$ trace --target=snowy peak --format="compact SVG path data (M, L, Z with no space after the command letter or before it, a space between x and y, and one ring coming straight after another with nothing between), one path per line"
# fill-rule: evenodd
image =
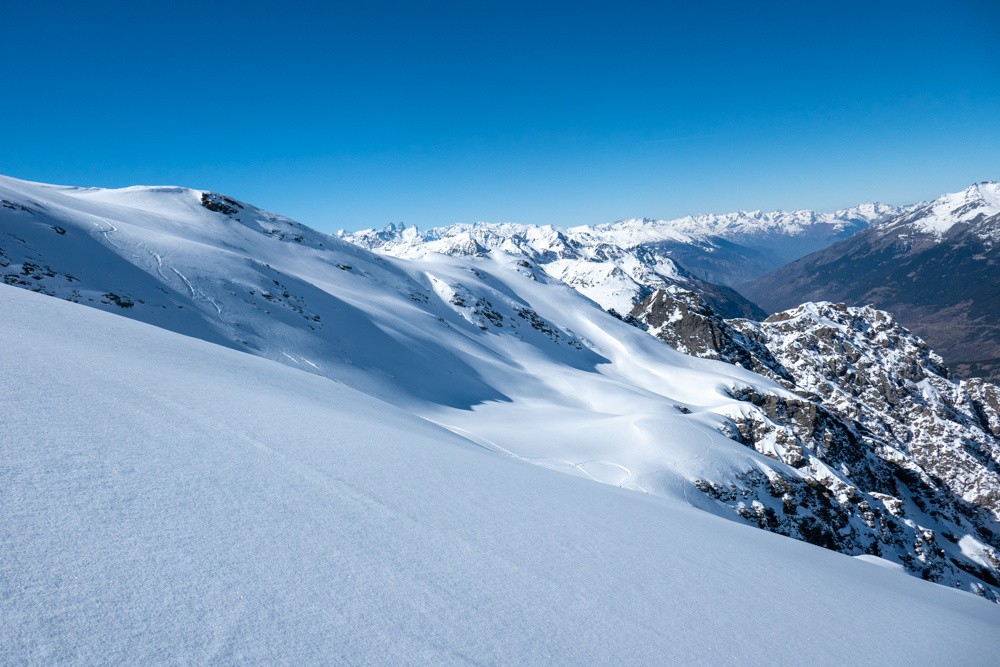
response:
M837 218L849 221L852 220L864 220L871 224L888 219L899 214L909 208L905 206L895 206L878 202L873 202L840 210L832 215Z
M801 258L768 274L739 285L739 291L770 312L789 309L805 301L842 301L851 305L873 303L929 342L960 375L1000 379L1000 332L995 325L1000 301L1000 186L996 181L987 181L909 208L894 218L863 230L849 239Z
M434 253L453 256L476 256L495 250L532 259L544 259L571 258L576 256L575 243L569 239L563 231L550 226L523 225L512 223L493 223L480 222L471 224L459 224L422 231L415 227L391 224L380 230L365 230L349 233L340 233L341 237L366 248L401 258L415 258Z
M410 227L391 225L381 230L367 230L343 236L363 247L402 259L421 259L436 254L454 257L485 257L492 252L517 258L525 268L537 267L549 276L569 285L607 310L624 315L653 290L679 285L709 293L709 298L720 311L750 317L763 316L762 312L733 291L706 283L687 272L666 252L655 247L626 247L600 239L579 228L572 230L508 223L476 223L456 225L423 231Z
M343 245L342 241L289 219L219 193L175 186L133 186L115 189L50 186L0 176L0 207L28 213L59 215L69 212L86 214L94 226L107 228L114 219L126 221L150 231L173 235L189 240L213 242L229 233L229 229L237 225L243 228L241 234L248 231L282 241L316 248Z
M946 235L957 225L962 223L973 225L995 217L1000 213L1000 184L996 181L986 181L972 185L960 192L943 195L931 202L916 206L910 211L889 223L888 228L894 230L905 230L934 237L939 239Z
M343 238L368 249L399 258L414 259L433 254L473 257L498 252L520 257L541 266L550 275L574 287L606 309L624 315L655 290L676 286L708 294L712 307L731 316L760 316L760 310L725 286L760 275L790 259L831 243L899 210L882 204L868 204L830 214L804 210L789 212L738 212L721 215L690 216L674 220L632 219L607 224L567 228L501 223L460 224L424 230L393 224L382 229L340 234Z

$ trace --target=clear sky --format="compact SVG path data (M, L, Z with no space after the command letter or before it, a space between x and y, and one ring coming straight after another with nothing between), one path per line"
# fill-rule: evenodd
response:
M975 181L1000 178L1000 0L817 2L426 2L61 2L9 0L3 3L0 173L32 180L80 185L174 184L221 191L328 231L402 222L425 226L482 220L566 225L744 209L810 208L828 210L870 200L904 204L962 188Z

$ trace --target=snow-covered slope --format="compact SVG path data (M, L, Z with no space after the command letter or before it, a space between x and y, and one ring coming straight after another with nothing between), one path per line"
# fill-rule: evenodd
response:
M666 492L679 472L655 462L669 451L671 458L691 459L711 441L723 446L722 467L750 465L754 457L720 435L714 406L732 403L727 387L768 381L731 366L690 359L613 317L574 290L514 256L499 254L482 257L431 255L417 261L402 261L374 254L340 240L315 234L241 202L231 203L232 213L205 207L220 196L176 188L136 188L114 191L55 188L7 180L4 198L21 202L28 210L0 211L4 234L2 243L9 282L239 349L332 378L492 442L493 446L580 474ZM699 406L697 417L678 411L677 405ZM614 446L628 433L626 447Z
M993 181L985 181L970 186L961 192L946 194L930 202L912 207L905 214L890 218L882 233L897 232L903 234L927 235L939 240L946 235L957 225L972 225L1000 214L1000 183ZM978 229L981 234L989 234L989 238L996 240L998 235L995 227Z
M578 227L571 230L618 246L631 247L676 241L690 244L694 241L722 239L776 258L784 263L831 244L873 224L897 215L905 209L880 203L869 203L829 213L806 210L765 212L761 211L740 211L724 214L706 214L670 220L633 219L592 227Z
M0 272L8 283L91 306L250 353L335 380L443 426L491 450L575 475L683 502L739 521L757 499L775 511L799 512L765 490L791 484L803 489L816 521L826 519L814 503L824 503L824 491L808 485L819 473L798 468L764 448L747 447L738 427L755 417L781 429L794 428L787 416L769 415L761 400L790 405L802 398L778 382L729 364L686 356L610 314L520 253L428 253L408 261L380 255L220 195L178 188L76 189L2 179L0 197L11 205L0 209ZM824 538L835 526L793 534L851 553L875 553L898 539L859 519L850 524L861 538L842 544ZM945 582L992 596L989 582L953 568ZM822 477L832 484L851 485L851 473L823 463ZM918 557L912 540L892 558ZM739 498L720 498L717 488L734 489Z
M0 428L0 661L9 664L98 663L459 663L658 664L669 663L846 664L979 663L1000 651L1000 609L966 593L935 586L874 565L719 519L675 501L625 491L558 474L495 454L419 418L323 377L72 304L0 285L0 363L8 386Z

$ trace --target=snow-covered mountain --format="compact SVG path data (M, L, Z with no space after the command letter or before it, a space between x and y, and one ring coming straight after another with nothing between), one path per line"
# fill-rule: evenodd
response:
M796 663L806 657L822 664L977 664L1000 651L1000 607L963 593L898 574L887 561L864 562L708 515L678 500L630 492L563 475L486 450L425 420L326 378L82 306L0 285L0 367L7 385L0 428L0 661L6 664L148 664L152 663L373 664L583 664ZM780 620L806 619L807 630L789 630Z
M0 188L0 271L8 284L73 301L276 361L341 383L443 427L486 449L578 476L665 498L855 554L879 554L916 574L930 566L932 579L996 598L996 567L989 559L997 547L981 530L1000 531L985 509L964 523L919 509L925 497L946 509L955 506L955 490L946 485L892 488L857 482L858 476L891 474L890 462L853 448L853 424L824 407L822 437L804 433L799 415L815 410L784 377L760 375L735 365L683 354L608 312L549 272L552 265L569 256L545 255L560 239L503 233L491 244L512 242L511 253L489 248L474 234L467 238L481 247L448 253L422 252L408 260L379 254L221 195L181 188L80 189L1 179ZM803 466L774 449L749 441L754 429L802 438ZM959 540L941 556L927 544L944 530ZM663 288L690 303L696 283L673 283ZM663 279L686 278L667 257L654 274ZM871 513L835 508L842 494ZM598 264L598 247L589 247L580 262ZM916 461L916 453L902 449L905 462ZM830 455L825 433L837 442ZM846 530L851 540L830 539ZM612 261L631 267L627 256Z
M357 244L397 257L412 258L431 253L470 255L495 250L525 255L546 266L549 272L576 282L603 306L624 313L654 289L680 281L693 279L729 286L757 277L786 263L849 236L870 225L900 214L903 209L882 204L868 204L832 213L821 213L805 210L786 212L738 212L720 215L690 216L673 220L633 219L607 224L560 229L549 226L480 223L445 226L422 231L412 227L390 225L381 230L366 230L343 235ZM623 297L641 296L624 311ZM604 292L590 288L598 280L609 285Z
M1000 379L1000 205L1000 184L991 180L913 207L893 218L874 225L844 241L800 259L772 273L740 286L740 291L771 312L786 309L805 301L832 300L860 306L871 303L889 312L923 338L962 374Z
M724 214L706 214L670 220L634 219L594 226L573 228L580 234L622 247L657 246L672 250L682 264L704 279L731 286L746 280L749 273L769 270L848 237L872 224L897 216L906 209L879 203L869 203L829 213L806 210L788 211L741 211ZM730 269L724 260L728 255L734 255ZM740 267L741 253L745 259L746 267ZM758 268L749 262L760 262Z
M975 235L985 240L998 240L1000 233L995 225L983 225L982 223L1000 213L1000 183L993 181L985 181L973 185L958 193L945 194L933 201L915 206L897 216L889 217L884 227L883 233L897 232L901 235L912 234L919 239L926 237L940 241L952 233L957 225L972 227Z

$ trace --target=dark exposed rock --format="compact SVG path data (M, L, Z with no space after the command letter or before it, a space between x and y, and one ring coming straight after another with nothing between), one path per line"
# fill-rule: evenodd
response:
M124 309L132 308L136 303L130 298L126 296L121 296L115 293L105 293L103 296L110 302Z
M718 359L741 366L780 381L791 380L787 372L764 345L735 329L715 313L699 294L681 289L660 289L648 297L635 307L629 315L634 322L642 322L647 330L680 351L704 358Z
M234 215L244 208L242 204L231 198L220 194L209 192L203 192L201 195L201 204L208 210L226 215Z

